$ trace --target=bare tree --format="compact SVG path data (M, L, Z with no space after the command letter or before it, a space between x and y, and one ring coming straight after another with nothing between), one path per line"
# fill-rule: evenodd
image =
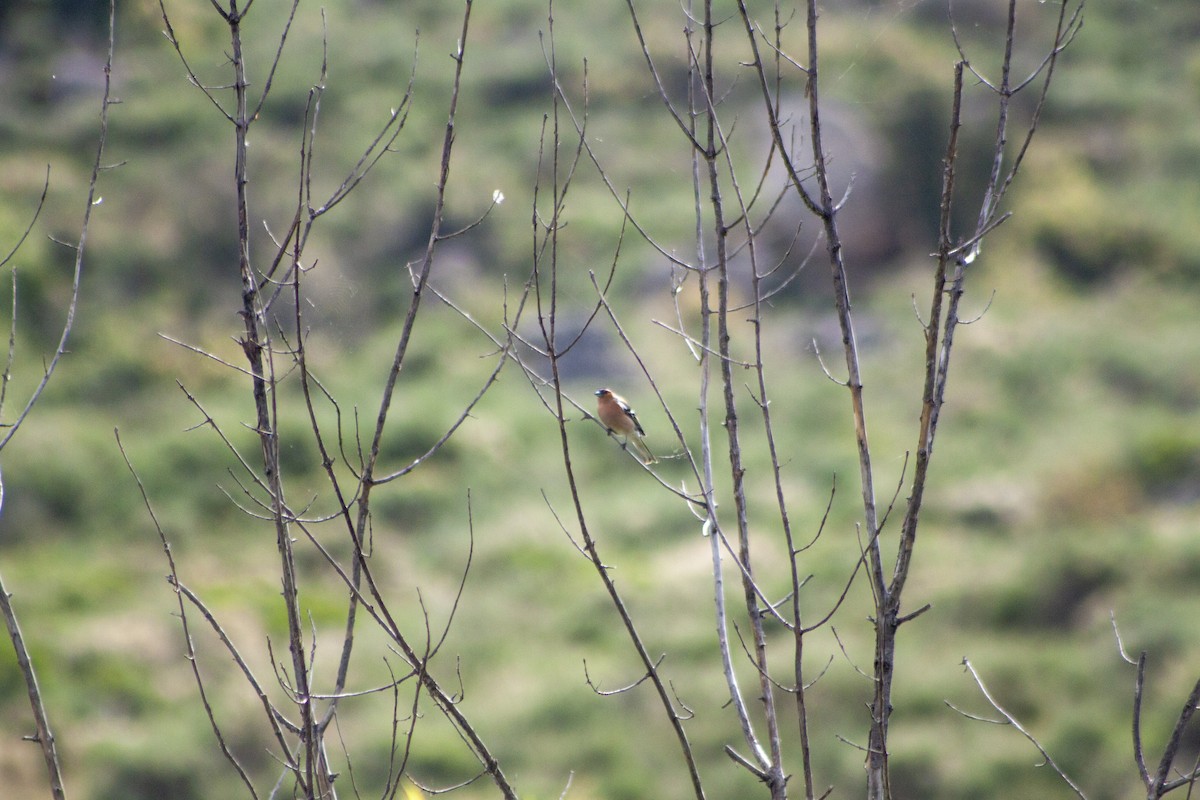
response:
M787 797L788 775L778 691L794 695L804 797L819 796L808 739L805 637L831 620L861 574L872 599L875 641L869 738L866 746L867 798L892 798L888 753L897 635L902 625L928 610L928 604L906 611L902 599L914 555L922 507L970 265L979 257L982 240L1008 217L1001 204L1034 138L1060 54L1081 28L1083 3L1060 2L1049 47L1027 75L1016 75L1016 0L1009 3L999 76L991 77L977 69L950 22L960 57L951 74L951 100L939 219L928 312L922 318L925 352L921 408L911 469L886 507L878 499L864 380L839 215L848 198L836 198L829 171L830 153L823 119L817 3L807 2L798 53L791 54L790 15L779 5L768 22L739 1L741 69L748 69L770 137L769 150L749 169L734 158L730 134L736 114L745 113L720 58L722 13L708 1L685 5L686 99L671 94L680 83L663 75L634 3L627 8L650 77L693 162L696 244L688 259L664 243L633 212L615 177L589 143L586 111L572 109L553 57L548 61L558 91L551 139L553 199L547 212L534 215L544 239L535 262L540 343L532 346L549 363L549 376L535 378L534 387L549 385L576 514L573 532L621 614L628 634L677 734L697 798L705 795L676 703L663 688L666 681L629 615L595 546L574 474L567 426L569 406L582 407L565 395L557 364L579 339L563 340L557 329L560 305L555 244L564 196L582 150L592 161L624 215L625 225L646 241L670 269L680 347L695 360L699 430L686 432L651 363L632 342L608 293L618 259L605 279L592 278L598 300L586 324L606 318L663 408L697 491L683 492L652 475L693 510L710 542L721 666L747 755L730 745L726 753L761 781L772 798ZM761 236L789 193L821 230L831 281L847 377L834 380L847 390L858 458L862 510L858 559L835 606L815 613L803 611L804 549L794 533L771 410L770 376L775 369L763 340L771 291L766 282L783 264L769 264ZM790 584L781 600L755 578L755 541L745 480L743 425L760 425L769 452L779 523L790 558ZM980 206L975 225L964 233L954 229L954 207L964 202L957 184L964 72L992 94L995 130L987 179L973 201ZM743 648L752 678L742 678L727 632L731 624L722 561L729 558L739 579ZM790 632L795 646L788 683L774 677L768 658L767 625L776 623ZM559 104L570 110L577 145L565 168L560 168ZM737 259L749 263L751 300L739 305L731 292ZM678 304L688 282L693 283L700 316L697 330L688 330ZM1019 129L1012 121L1012 99L1025 91L1036 94L1032 113ZM785 108L787 95L806 97L803 129ZM718 513L722 491L715 477L722 469L728 476L730 513ZM750 318L748 341L733 331L733 314ZM903 491L903 514L891 535L886 524ZM750 683L760 706L753 713L744 699ZM770 183L774 163L786 174L781 187ZM736 375L746 367L754 376L745 389ZM895 547L890 575L884 547Z
M352 771L352 761L331 736L342 703L381 692L392 694L392 754L382 796L395 797L409 776L408 757L422 707L430 703L449 722L504 797L517 796L502 768L461 708L459 693L445 686L432 667L447 631L432 631L427 615L424 630L407 631L372 568L372 500L377 491L423 465L452 436L495 380L508 355L502 352L474 398L466 401L457 419L419 458L398 467L381 462L382 443L440 244L464 232L444 228L445 194L451 170L458 99L468 51L472 2L465 3L457 49L452 55L453 76L424 254L405 267L411 290L391 363L383 376L376 415L367 432L359 432L357 411L350 429L337 400L314 373L307 349L306 276L317 265L306 249L315 226L357 188L402 135L412 102L412 81L359 158L331 191L321 196L314 177L321 106L327 71L325 56L307 99L300 137L292 215L280 233L271 232L269 252L262 259L251 253L252 229L259 223L250 196L250 132L261 118L300 5L292 2L262 81L255 83L246 49L247 27L259 23L253 0L211 3L227 30L230 78L208 81L194 68L164 2L160 7L166 36L187 71L188 79L231 128L237 263L229 278L240 282L242 331L238 339L246 363L242 367L199 345L179 343L202 357L213 359L245 377L255 413L247 424L257 438L260 452L254 458L240 452L224 426L184 384L179 384L207 427L225 444L234 459L248 521L271 525L275 535L288 653L281 661L272 650L267 654L276 677L273 686L256 675L243 651L200 595L183 582L165 530L159 527L193 674L218 746L252 797L273 796L283 787L305 798L335 798L339 764ZM262 723L271 736L281 770L273 790L260 787L228 741L199 664L193 636L197 614L227 650L262 706ZM297 547L310 547L345 587L345 624L339 636L337 669L326 689L317 688L314 655L325 633L309 626L302 603ZM333 507L321 512L295 507L288 497L280 421L298 414L309 419L308 435L319 453ZM362 614L389 639L391 682L365 690L351 690L351 659ZM345 560L316 531L327 526L339 529L350 554ZM152 518L152 498L142 491ZM281 22L264 17L262 25Z
M1133 760L1148 800L1157 800L1179 789L1186 789L1189 798L1200 780L1200 762L1187 767L1177 766L1185 736L1196 712L1200 707L1200 679L1194 684L1171 728L1158 763L1152 773L1147 764L1142 728L1142 710L1145 691L1145 672L1148 654L1143 650L1135 661L1127 653L1113 614L1112 624L1118 652L1124 662L1135 667L1135 677L1131 720ZM1013 727L1035 747L1047 765L1083 800L1087 797L1084 791L1069 777L1043 745L1010 711L1006 710L994 696L969 660L963 659L963 666L971 676L989 706L1000 715L1000 719L985 718L954 708L969 719Z
M261 84L253 83L245 45L253 1L211 2L228 33L229 76L203 78L161 5L166 34L193 85L231 128L237 267L242 364L223 358L204 345L184 345L241 376L253 405L254 457L242 453L231 431L187 385L180 385L204 426L229 449L249 526L272 528L289 649L285 657L268 648L273 681L258 676L248 655L176 564L166 529L159 527L191 668L216 741L251 796L334 797L343 768L353 779L352 756L333 734L340 709L356 698L390 694L391 759L381 796L394 797L415 774L409 760L425 708L432 706L453 729L502 797L518 795L487 739L467 715L440 656L458 601L439 631L422 604L423 625L411 631L375 567L372 510L377 493L423 466L455 435L508 364L516 367L553 423L571 509L551 509L567 538L594 571L642 671L629 687L604 691L585 669L586 683L602 697L649 686L679 753L680 780L696 798L706 797L706 765L693 746L692 714L617 581L576 463L580 437L602 435L585 400L576 396L563 366L591 329L613 336L670 424L676 451L665 459L687 475L680 485L644 462L645 477L695 525L710 558L717 661L734 723L723 751L773 798L827 796L810 743L811 642L855 596L869 599L874 646L865 727L866 797L892 799L891 718L899 631L930 607L905 599L964 297L984 239L1008 218L1003 203L1034 139L1060 55L1081 28L1083 0L1059 1L1047 49L1023 75L1017 61L1017 3L1009 0L998 76L980 69L950 23L959 58L947 75L950 108L927 308L919 315L924 358L914 445L891 500L880 502L861 353L840 215L851 199L829 174L833 153L823 102L818 5L808 0L799 24L779 5L765 18L741 0L731 18L708 0L684 4L683 75L665 73L636 4L626 4L637 48L690 168L694 236L686 248L662 238L637 212L590 135L587 68L580 88L568 83L556 52L551 4L544 51L551 84L550 111L543 120L532 204L529 270L520 294L504 298L503 321L493 329L476 321L433 276L442 243L477 228L446 229L446 197L454 156L458 104L471 36L471 1L465 2L424 250L403 269L408 301L373 414L363 423L329 390L310 354L306 315L314 231L395 147L412 106L412 82L357 161L331 191L321 192L316 174L325 55L304 107L290 215L270 231L265 258L250 249L261 216L250 196L248 133L260 122L300 3L293 2ZM828 269L845 377L816 358L806 366L846 390L854 435L861 514L833 603L807 602L805 553L826 531L835 487L825 508L799 516L788 493L788 460L777 443L784 425L772 406L777 375L796 366L770 353L771 299L800 269L822 261ZM456 311L494 347L490 369L473 397L457 398L457 419L418 457L400 466L384 464L385 443L419 317L434 300ZM193 638L200 626L211 630L255 695L280 769L269 791L244 767L213 703ZM677 355L690 360L695 379L685 395L666 385L663 368L637 346L616 280L628 266L627 239L640 239L663 267L675 319L655 322L676 336ZM590 298L581 310L559 254L569 195L582 170L600 177L622 219L607 269L587 273ZM965 75L990 100L992 132L983 185L966 194L959 183ZM302 416L325 475L324 506L298 501L284 470L282 420ZM312 552L345 591L345 625L333 634L306 622L297 552ZM1192 696L1154 775L1146 767L1135 709L1135 757L1150 798L1195 782L1196 770L1170 778L1180 738L1197 704ZM356 688L351 666L363 622L384 633L391 679L383 686ZM772 492L769 513L781 541L769 539L746 477L750 435L764 442ZM803 264L766 246L767 227L818 229ZM735 155L734 123L751 113L768 133L764 148L744 160ZM338 652L336 673L322 684L315 673L317 643L333 639ZM785 577L779 581L762 553L786 552ZM964 204L980 207L971 224L960 230L954 210ZM1023 122L1015 122L1014 97L1033 95ZM1006 721L1024 732L972 672L981 690ZM787 637L786 670L773 655L781 631ZM1143 689L1144 657L1138 667L1137 702ZM321 531L337 530L337 547Z

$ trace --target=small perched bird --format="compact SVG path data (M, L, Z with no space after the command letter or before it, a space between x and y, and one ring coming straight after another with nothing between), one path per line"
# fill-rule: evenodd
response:
M611 434L620 434L627 444L632 446L643 463L649 465L657 461L643 440L645 432L640 424L634 411L624 399L607 388L601 388L594 393L598 399L597 403L598 417Z

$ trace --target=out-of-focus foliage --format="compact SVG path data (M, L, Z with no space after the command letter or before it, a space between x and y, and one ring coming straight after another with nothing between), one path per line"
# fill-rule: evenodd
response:
M942 701L988 715L959 662L969 655L999 701L1023 720L1095 800L1131 796L1137 780L1128 755L1131 670L1117 656L1109 615L1115 613L1129 651L1151 650L1145 730L1151 752L1160 745L1195 671L1200 569L1200 335L1200 194L1194 174L1200 159L1200 5L1164 1L1091 5L1083 32L1061 61L1039 136L1007 203L1014 215L985 245L966 304L984 317L961 331L912 584L911 602L934 607L901 633L893 735L897 796L998 798L1068 796L1015 732L962 719ZM162 35L157 4L145 0L118 6L115 108L102 183L72 350L30 424L5 453L0 558L37 660L74 796L93 798L228 798L239 790L213 742L186 665L160 547L111 435L118 426L190 583L207 597L270 680L262 643L282 631L272 535L239 512L231 459L174 383L179 379L250 453L248 390L240 376L159 337L162 332L239 364L230 126L195 87ZM375 537L378 569L413 626L424 626L416 591L441 624L466 562L469 487L475 557L445 653L460 655L466 709L529 797L556 797L573 770L572 798L686 797L662 713L644 693L599 698L585 685L582 661L603 690L635 681L639 672L599 586L553 519L567 507L553 422L515 371L508 373L443 453L378 497ZM408 129L365 184L319 229L311 251L310 353L351 428L354 409L370 418L410 286L403 266L423 249L459 18L457 4L330 0L322 14L302 7L250 144L257 259L292 217L301 126L327 34L329 71L318 127L316 196L333 191L413 83ZM943 3L861 2L823 9L823 84L836 175L853 188L843 216L881 487L896 485L915 439L921 342L910 296L925 301L955 52ZM72 253L47 237L73 240L96 129L104 21L91 2L0 6L0 252L25 230L51 164L48 207L17 259L17 368L4 411L24 397L59 329ZM529 276L532 196L549 97L546 4L513 0L476 4L446 228L472 223L499 189L507 196L479 228L443 248L434 280L487 325L500 320L504 294ZM687 510L661 493L597 429L571 423L593 526L654 652L664 652L714 797L749 796L754 785L721 751L735 737L715 663L707 547ZM822 375L808 341L836 358L820 253L768 313L775 415L797 526L814 533L836 476L838 491L824 537L804 558L810 614L824 613L855 562L856 467L846 397ZM582 115L585 58L589 140L642 224L666 246L687 250L693 233L690 162L647 74L621 3L555 5L555 56L564 86ZM491 345L445 307L429 306L402 381L384 456L397 466L423 453L487 374ZM812 638L812 674L833 661L811 695L817 779L849 797L860 792L862 754L835 738L864 741L866 683L849 662L871 660L865 601L853 596L837 626ZM693 371L678 340L648 320L671 318L665 264L626 232L613 299L678 409L694 408ZM616 250L622 214L586 165L568 195L568 223L559 251L569 324L579 325L595 298L586 271L606 272ZM196 642L232 747L259 778L277 771L252 698L210 635ZM613 337L596 328L564 366L580 398L600 383L629 384L656 450L672 451L667 425ZM28 728L24 692L7 646L0 653L0 783L25 798L41 791L36 751L17 740ZM228 84L228 44L208 2L167 2L187 59L206 85ZM344 727L356 780L371 786L388 762L389 701L348 702ZM477 771L453 733L428 715L413 771L433 785L457 783ZM683 97L682 17L670 3L644 8L643 27L669 91ZM1000 3L955 2L959 38L982 70L995 72ZM327 503L303 418L281 426L292 495ZM278 0L256 0L246 28L251 80L261 89L287 7ZM993 128L981 86L968 94L962 188L980 185ZM342 591L313 556L303 600L316 623L338 627ZM754 174L766 136L750 104L730 109L735 157ZM1022 70L1036 65L1055 4L1020 2ZM763 513L762 581L783 594L775 520ZM364 630L355 685L386 681L377 637ZM794 238L795 214L764 235L781 258ZM728 103L745 103L729 24ZM803 85L788 71L786 101L798 105ZM768 477L760 454L747 471L755 483ZM784 38L799 49L802 26L794 19ZM9 275L0 280L0 308L10 308ZM682 466L667 459L663 474L683 481ZM803 228L792 260L808 251Z

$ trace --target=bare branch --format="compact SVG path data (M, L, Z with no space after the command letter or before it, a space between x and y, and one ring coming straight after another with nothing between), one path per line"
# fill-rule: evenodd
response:
M1180 747L1184 732L1200 704L1200 679L1198 679L1185 701L1169 737L1152 783L1148 785L1152 797L1160 797L1170 791L1181 786L1193 784L1199 778L1195 770L1188 774L1174 780L1167 780Z
M92 212L97 203L96 192L108 130L108 115L111 98L112 73L115 35L115 1L110 0L108 19L108 48L104 71L104 87L100 104L100 126L79 236L74 249L74 269L67 310L55 352L43 369L42 377L21 411L0 440L1 451L16 433L40 398L67 347L67 342L72 330L79 297L84 257ZM65 790L55 738L51 729L36 672L28 651L8 588L0 577L0 609L30 703L36 733L32 740L39 745L46 767L50 793L55 800L65 800ZM13 275L13 309L7 358L1 378L4 388L0 390L0 408L2 408L14 360L17 299L15 269ZM12 248L0 262L0 266L6 265L24 243L44 206L49 184L49 167L33 217ZM0 511L3 507L4 495L3 480L0 476Z
M964 667L970 674L987 701L994 709L1004 717L1005 723L1013 727L1035 746L1045 761L1074 792L1082 800L1087 800L1086 796L1066 775L1036 738L1023 727L1017 719L997 703L967 658L962 661Z
M230 762L252 797L258 797L249 776L227 745L208 696L204 680L200 673L181 585L178 580L178 573L170 545L153 509L140 477L134 468L125 450L118 431L114 431L117 441L118 448L138 488L143 504L160 539L169 568L168 581L176 595L180 623L185 645L185 656L191 668L205 713L224 757ZM267 700L268 717L274 725L275 719L271 705ZM282 752L289 753L286 743Z
M98 205L97 186L107 141L110 105L117 102L111 98L113 57L115 36L115 0L109 0L109 36L107 57L104 68L104 87L100 104L100 119L97 145L92 165L79 236L74 247L74 265L69 299L58 342L53 354L43 369L42 377L26 402L24 407L0 439L0 451L4 448L16 433L39 400L67 349L67 343L72 331L79 299L87 241L93 211ZM27 229L21 240L27 235Z
M0 576L0 613L3 617L8 636L15 652L17 668L23 677L31 706L36 734L25 738L38 744L47 768L50 792L54 800L65 800L65 791L55 738L50 726L49 717L44 704L40 687L12 601L12 595ZM2 478L0 478L0 509L2 509L4 496Z
M1145 760L1141 732L1141 716L1144 686L1146 659L1146 654L1144 651L1138 656L1134 692L1132 718L1132 732L1135 761L1144 784L1150 789L1151 781Z
M44 207L49 190L50 182L50 165L47 165L46 174L44 179L41 193L29 222L24 229L16 242L5 256L0 259L0 267L6 266L21 248L33 229Z
M651 678L653 673L660 665L667 655L663 654L653 663L653 670L647 672L631 684L626 685L613 690L601 690L598 684L594 682L588 672L586 659L583 660L583 665L585 677L585 681L595 694L602 696L612 696L627 693Z
M1135 666L1137 662L1129 657L1125 649L1117 624L1115 617L1115 612L1110 612L1110 620L1118 648L1119 653L1122 659L1127 663Z

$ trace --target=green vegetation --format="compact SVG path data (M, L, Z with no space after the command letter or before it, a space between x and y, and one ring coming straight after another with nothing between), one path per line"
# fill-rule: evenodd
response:
M1128 742L1134 671L1117 653L1112 616L1131 655L1150 651L1144 726L1148 754L1155 757L1196 674L1200 575L1200 195L1194 173L1200 154L1200 5L1166 2L1088 7L1086 27L1060 64L1042 128L1008 202L1014 214L986 243L965 304L983 318L961 330L908 598L933 608L902 631L893 723L896 796L931 800L1072 796L1016 730L969 721L944 704L994 718L961 662L967 656L999 703L1019 718L1093 800L1134 796L1138 781ZM265 684L273 674L264 643L286 649L274 536L243 513L231 456L175 382L180 380L245 454L257 454L244 378L159 336L178 338L241 366L229 128L187 78L162 36L156 3L119 7L112 128L98 207L71 351L34 415L4 453L0 562L39 670L73 798L194 800L240 796L196 696L161 546L112 435L118 429L188 582L221 618ZM413 629L444 627L472 548L469 576L440 663L448 686L460 669L466 710L528 798L557 797L573 771L571 798L687 798L689 788L661 710L644 689L599 698L584 677L606 690L637 681L640 669L598 580L555 521L571 515L555 425L517 370L507 370L458 434L423 468L380 490L374 523L375 568ZM317 195L334 189L414 79L409 131L316 237L309 347L319 376L338 399L345 433L372 417L410 288L404 265L423 249L458 19L456 5L329 0L329 86L322 102ZM915 438L922 340L911 297L924 307L954 53L941 4L861 3L825 9L827 98L847 137L834 148L847 174L856 173L846 230L882 497L895 487ZM0 9L0 252L21 237L52 164L48 207L17 259L17 363L4 410L9 422L58 335L72 254L46 237L72 240L94 144L102 28L66 1ZM715 660L708 547L688 509L652 484L596 427L572 421L572 451L594 532L645 635L695 719L689 726L712 797L750 797L756 784L721 752L737 731ZM444 249L434 281L494 330L505 294L529 275L533 185L549 85L543 58L544 2L479 2L462 103L447 228L471 224L499 188L508 197L480 227ZM856 559L857 469L846 393L824 377L809 340L838 373L825 267L818 258L768 313L775 416L799 538L815 534L835 479L837 491L824 535L804 558L806 606L819 617L839 595ZM576 98L588 60L589 138L644 225L662 241L686 249L693 224L688 162L645 69L620 3L555 4L557 60ZM449 308L428 306L397 392L383 463L399 468L434 443L493 368L492 345ZM868 685L854 666L870 664L869 599L853 593L835 624L810 640L811 674L831 663L810 697L817 782L859 797L863 754L836 737L865 745ZM257 256L289 222L305 97L320 73L322 19L303 9L250 148ZM663 260L626 231L613 297L627 331L654 367L675 409L694 409L692 365L678 339L650 320L672 320ZM605 274L616 252L622 215L593 170L581 166L559 255L568 308L561 324L580 326L595 299L587 271ZM198 659L230 746L260 782L278 772L257 702L210 631L193 621ZM669 427L610 328L594 327L569 363L568 389L583 402L597 384L629 385L656 451L670 451ZM0 644L0 783L18 798L45 796L24 688L8 643ZM346 703L341 726L360 788L380 781L390 756L391 696L385 692ZM208 3L167 2L192 66L213 85L228 82L226 47ZM428 712L412 765L429 785L458 784L478 771L452 729ZM322 514L332 508L303 415L280 428L291 494ZM315 553L303 553L305 614L331 632L343 623L344 590ZM679 79L683 51L677 4L644 10L662 74ZM266 65L282 24L280 0L257 0L248 30L251 65ZM782 596L787 586L777 520L763 513L759 580ZM387 682L383 637L365 625L354 668L356 690ZM997 21L986 3L961 3L966 47L996 49ZM747 424L751 492L772 497L760 431ZM734 142L750 164L760 134L748 120ZM337 654L334 638L319 642L318 673L332 674ZM1021 3L1022 22L1034 29L1055 4ZM979 124L963 146L981 153L993 128ZM321 543L345 558L341 532L329 526ZM661 474L676 485L686 474L668 458ZM0 309L11 308L9 275L0 280ZM970 163L964 183L981 182L984 165ZM493 796L480 784L455 796Z

